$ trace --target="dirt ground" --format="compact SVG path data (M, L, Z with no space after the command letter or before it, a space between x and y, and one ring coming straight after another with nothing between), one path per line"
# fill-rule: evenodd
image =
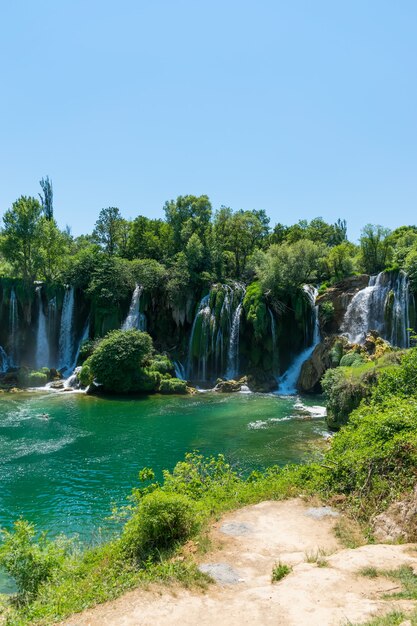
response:
M337 514L327 507L313 507L299 498L280 502L269 501L247 507L226 515L211 528L212 549L201 558L201 568L217 580L204 591L191 591L180 588L156 588L134 590L117 599L74 616L64 622L65 626L237 626L245 625L276 626L335 626L364 622L374 615L382 615L393 610L410 610L413 606L413 602L383 599L384 593L398 591L396 583L383 577L371 578L359 575L358 571L366 566L384 569L396 568L403 564L411 565L417 572L417 552L414 545L367 545L354 549L344 549L335 537L334 526L338 519ZM272 568L279 562L292 566L292 572L279 582L271 583ZM318 554L320 562L309 562Z

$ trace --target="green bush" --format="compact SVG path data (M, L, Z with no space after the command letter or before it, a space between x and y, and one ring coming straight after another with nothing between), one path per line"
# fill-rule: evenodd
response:
M142 497L132 518L126 523L121 540L123 549L130 555L137 559L143 559L160 551L173 548L176 543L187 540L198 529L198 518L195 504L185 495L166 492L159 490Z
M365 360L361 354L354 352L349 352L343 356L340 361L339 365L342 367L348 367L360 365L365 362Z
M333 320L335 311L333 303L330 301L324 301L320 306L319 308L321 321L325 324L329 323Z
M93 382L94 378L91 368L90 363L88 358L84 363L79 374L79 379L81 386L85 388L89 386Z
M151 358L153 349L151 337L147 333L136 330L113 330L105 336L88 360L88 364L94 379L103 385L104 390L112 392L125 393L156 390L158 381L157 375L150 375L146 370Z
M41 387L45 385L48 381L48 375L41 371L33 371L29 373L27 381L27 385L30 387Z
M402 399L394 397L382 407L372 405L363 405L350 414L349 423L333 437L331 449L325 454L324 465L328 469L324 482L327 489L338 493L355 494L362 498L371 492L382 501L403 490L411 488L415 482L415 469L417 465L417 426L416 421L417 403L416 399Z
M172 363L170 359L165 355L161 354L157 354L152 358L151 365L151 369L160 373L164 375L167 374L171 374L175 371Z
M168 379L162 379L159 388L159 392L163 394L183 394L187 393L187 386L186 382L177 378L172 378Z
M343 345L342 341L338 340L337 339L334 344L330 351L330 356L331 362L334 367L338 366L343 355Z
M0 548L0 566L15 580L19 593L25 596L35 596L41 584L51 578L62 566L69 549L69 542L63 538L59 538L54 541L49 541L44 533L35 541L36 533L34 526L26 521L20 520L14 523L14 531L2 530L3 543Z
M328 369L321 381L322 386L325 393L326 400L327 416L326 420L329 428L336 429L347 423L350 413L357 408L364 398L370 398L372 387L376 382L376 374L372 371L365 372L362 376L356 377L349 376L343 368Z

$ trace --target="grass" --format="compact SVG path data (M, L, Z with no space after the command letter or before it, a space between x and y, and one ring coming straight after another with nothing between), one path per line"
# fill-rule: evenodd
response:
M347 517L340 517L334 527L335 536L337 537L345 548L355 549L356 548L366 544L367 542L361 527L359 523L352 519Z
M291 573L292 569L292 567L286 564L280 562L276 565L275 565L272 571L271 581L274 583L274 582L278 582L284 578Z
M325 557L331 554L323 548L319 548L314 551L309 551L305 553L305 561L312 564L315 563L319 567L328 567L328 562Z
M377 569L375 567L367 566L369 567L365 567L358 571L361 576L372 578L377 578L379 574Z

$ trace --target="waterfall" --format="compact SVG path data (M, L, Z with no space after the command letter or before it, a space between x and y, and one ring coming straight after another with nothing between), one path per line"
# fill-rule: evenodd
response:
M146 331L146 317L140 310L140 299L144 288L140 285L136 285L133 293L129 310L128 314L122 326L122 330L137 329L141 331Z
M311 356L320 339L320 334L318 314L318 307L315 303L318 293L317 289L312 287L309 285L304 285L303 289L305 292L311 304L314 315L314 328L312 344L298 355L288 369L279 380L279 388L278 392L283 395L293 395L296 393L297 389L296 385L300 375L303 363Z
M10 357L9 364L12 366L16 366L18 362L18 308L16 295L14 287L12 288L10 297L9 312L9 333Z
M185 369L183 365L180 361L173 361L176 379L177 378L181 380L186 380L186 374Z
M74 298L74 287L66 288L63 304L59 338L59 347L58 368L66 370L70 369L73 363L74 346L73 337Z
M242 285L236 283L232 285L225 285L219 284L213 285L209 293L201 299L193 323L189 343L187 367L187 378L203 382L216 379L226 373L226 377L237 376L239 365L239 341L240 319L245 291Z
M373 329L393 345L403 348L409 347L409 289L408 278L402 270L398 272L382 272L376 276L371 276L367 287L357 292L351 301L347 309L341 326L341 330L351 343L363 343L368 332Z
M228 364L226 375L226 379L233 379L237 377L239 373L239 349L240 327L240 320L242 309L242 300L238 305L234 313L232 326L229 343Z
M41 292L42 288L39 284L36 288L38 303L38 317L37 332L36 353L35 362L37 368L49 366L49 345L47 329L47 321L44 313L42 301L42 296Z
M6 373L9 368L9 359L4 349L0 346L0 373Z

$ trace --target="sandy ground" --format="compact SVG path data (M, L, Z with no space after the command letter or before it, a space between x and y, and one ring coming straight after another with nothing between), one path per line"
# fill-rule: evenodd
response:
M223 517L212 529L213 549L202 558L201 567L217 578L217 584L210 585L206 592L188 591L181 588L169 589L134 590L116 600L91 609L64 622L65 626L238 626L244 625L279 626L329 626L363 622L376 614L380 615L395 609L410 610L413 604L406 601L383 600L383 594L398 590L395 582L382 577L374 579L358 575L358 570L366 566L387 569L409 563L417 572L417 552L414 545L368 545L355 549L343 549L336 539L333 529L337 520L330 508L312 507L298 499L280 502L265 502L236 511ZM278 583L271 583L272 568L280 561L293 566L292 572ZM319 551L326 553L324 567L306 561L306 557Z

